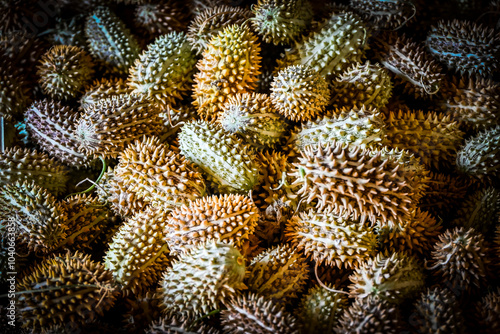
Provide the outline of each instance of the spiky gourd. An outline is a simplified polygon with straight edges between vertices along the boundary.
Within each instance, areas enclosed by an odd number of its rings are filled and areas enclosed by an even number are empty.
[[[68,252],[64,255],[56,255],[43,261],[35,267],[30,268],[29,273],[16,284],[16,291],[20,293],[17,297],[17,311],[23,327],[36,332],[40,332],[51,327],[71,323],[81,326],[94,321],[101,315],[113,306],[117,294],[113,282],[111,273],[105,269],[103,265],[90,259],[89,255],[77,252],[73,253]]]
[[[230,334],[300,334],[298,324],[295,318],[287,312],[283,306],[277,305],[271,300],[253,293],[249,293],[246,295],[235,297],[227,306],[227,310],[221,311],[221,323],[225,333]]]
[[[163,122],[164,126],[161,132],[160,137],[161,142],[169,142],[168,138],[176,137],[181,127],[184,123],[192,121],[198,118],[197,110],[190,104],[185,105],[180,105],[174,109],[172,106],[168,106],[159,115]]]
[[[68,168],[61,164],[44,153],[29,149],[16,147],[9,147],[0,153],[0,185],[4,186],[6,185],[24,181],[33,182],[57,196],[65,192],[68,179]]]
[[[350,277],[352,284],[349,286],[351,295],[357,298],[363,299],[371,296],[379,299],[386,300],[392,303],[400,303],[420,290],[424,285],[423,265],[419,264],[417,258],[406,254],[402,252],[397,252],[387,256],[380,253],[375,257],[360,265]]]
[[[24,111],[30,100],[30,93],[25,79],[7,58],[0,55],[0,117],[2,117],[8,121],[18,116]]]
[[[225,28],[232,25],[242,25],[246,20],[250,18],[252,14],[249,10],[239,7],[234,7],[223,5],[207,8],[194,17],[188,28],[187,37],[190,43],[197,54],[202,54],[205,49],[212,38]]]
[[[128,83],[132,94],[140,94],[145,96],[149,99],[163,106],[170,105],[181,99],[183,95],[191,89],[192,79],[195,68],[196,59],[193,53],[184,33],[173,32],[159,37],[153,43],[149,45],[147,50],[142,53],[131,68]]]
[[[492,81],[481,78],[477,76],[471,77],[455,77],[446,85],[442,91],[442,99],[438,103],[446,114],[450,115],[456,120],[474,129],[483,129],[500,124],[500,85]]]
[[[334,328],[335,333],[340,334],[378,333],[395,334],[401,333],[402,323],[397,306],[385,300],[376,298],[371,296],[367,298],[357,298],[351,306],[346,311],[339,320],[339,325]]]
[[[381,0],[349,0],[349,6],[357,13],[376,30],[396,30],[402,27],[412,19],[416,11],[415,7],[411,1],[403,0],[393,0],[389,1]]]
[[[136,39],[130,32],[121,19],[107,7],[99,6],[86,18],[85,34],[86,34],[89,47],[89,51],[93,57],[104,62],[110,70],[119,74],[126,74],[130,66],[132,66],[140,51],[138,43]]]
[[[55,24],[53,29],[49,30],[50,34],[46,37],[52,45],[76,46],[82,49],[86,50],[86,40],[84,32],[84,20],[82,15],[76,15],[69,18],[61,18],[57,17]]]
[[[387,146],[408,150],[416,155],[427,166],[431,166],[437,169],[442,166],[449,166],[454,160],[463,138],[463,132],[459,130],[458,124],[452,121],[450,116],[439,115],[433,112],[425,113],[423,111],[409,112],[403,112],[401,109],[398,113],[390,112],[389,116],[386,120],[386,137],[384,141]]]
[[[479,133],[465,141],[465,145],[459,149],[457,153],[456,162],[457,169],[461,172],[474,176],[480,179],[484,178],[486,176],[492,176],[494,177],[500,175],[500,124]]]
[[[41,100],[33,103],[25,113],[25,118],[26,128],[32,140],[51,156],[65,164],[76,168],[88,166],[92,159],[80,150],[76,135],[76,125],[79,114],[69,107],[63,105],[57,101],[47,100]]]
[[[358,15],[348,11],[341,10],[334,13],[327,19],[321,23],[318,31],[314,31],[297,43],[295,47],[289,51],[287,51],[284,59],[278,62],[280,68],[292,65],[307,65],[319,73],[320,75],[327,76],[334,74],[339,74],[354,63],[360,62],[367,44],[369,33],[367,28]]]
[[[487,255],[488,249],[485,244],[483,235],[477,232],[472,228],[467,229],[462,227],[456,227],[445,232],[439,236],[439,240],[435,245],[431,255],[432,257],[431,268],[441,282],[446,282],[446,286],[453,290],[468,291],[474,289],[483,287],[489,274],[490,259]]]
[[[193,94],[193,105],[198,108],[199,115],[205,119],[217,119],[222,111],[224,104],[230,96],[240,93],[247,93],[255,90],[257,83],[257,77],[260,73],[260,45],[256,37],[246,25],[232,25],[219,32],[217,36],[213,37],[204,52],[202,58],[197,64],[198,71],[195,75]]]
[[[160,301],[156,293],[148,291],[137,295],[133,295],[125,299],[125,303],[127,311],[123,317],[122,323],[124,326],[127,332],[144,332],[148,327],[152,327],[152,322],[161,317]]]
[[[252,7],[253,17],[250,19],[254,30],[260,35],[264,42],[276,45],[288,45],[300,40],[301,36],[309,25],[313,16],[313,12],[312,7],[308,0],[294,0],[290,1],[278,0],[259,0],[257,4]]]
[[[497,286],[496,290],[493,289],[482,298],[481,301],[476,304],[476,320],[479,325],[479,329],[481,333],[490,334],[494,334],[500,332],[500,290]]]
[[[456,19],[449,21],[442,20],[438,22],[436,26],[432,26],[427,38],[426,43],[428,48],[432,54],[449,68],[462,74],[478,74],[482,76],[488,76],[497,70],[499,66],[498,54],[500,51],[500,36],[494,28],[485,26],[469,21]]]
[[[467,229],[472,228],[478,232],[488,235],[497,223],[500,216],[500,191],[492,187],[488,187],[477,191],[466,198],[456,213],[456,218],[451,222],[455,226],[463,227]]]
[[[353,219],[368,219],[372,222],[379,220],[385,224],[402,222],[408,217],[422,195],[422,189],[425,185],[420,182],[419,172],[405,167],[403,163],[392,157],[383,158],[381,151],[375,151],[333,141],[327,145],[307,146],[302,153],[302,157],[294,164],[295,168],[290,175],[294,180],[292,185],[302,186],[296,193],[312,205],[316,201],[316,207],[320,209],[330,205],[336,215],[353,215]]]
[[[195,121],[183,125],[178,136],[181,152],[187,159],[194,163],[206,173],[208,180],[214,182],[217,186],[220,192],[247,192],[252,189],[258,180],[259,167],[255,159],[255,156],[250,146],[237,137],[227,134],[220,125],[203,121]]]
[[[463,316],[456,299],[453,294],[449,291],[435,287],[437,288],[427,289],[415,303],[415,315],[412,319],[412,326],[420,333],[434,334],[457,333],[464,333],[464,322]]]
[[[328,210],[322,211],[311,209],[306,212],[301,212],[293,216],[286,225],[285,236],[298,251],[302,251],[318,264],[324,264],[341,268],[356,268],[363,262],[376,254],[377,242],[375,231],[369,226],[368,222],[361,222],[348,216],[344,216],[336,215]]]
[[[266,94],[246,93],[230,96],[224,107],[223,112],[219,120],[224,130],[230,133],[236,133],[248,142],[257,147],[271,147],[278,143],[283,136],[287,129],[287,125],[285,121],[275,110],[270,98]]]
[[[344,108],[330,112],[326,116],[302,124],[291,132],[287,144],[291,154],[295,155],[304,150],[306,146],[311,145],[325,144],[331,142],[336,141],[340,143],[348,143],[363,148],[380,146],[385,136],[385,130],[384,115],[376,110],[362,106],[359,108],[355,107],[351,109]]]
[[[59,246],[66,236],[67,228],[67,217],[68,213],[65,207],[57,202],[56,198],[46,190],[37,185],[32,182],[16,182],[2,186],[0,193],[0,219],[3,225],[7,225],[7,221],[13,221],[16,228],[16,241],[20,246],[25,245],[30,252],[47,253],[55,249]]]
[[[180,4],[173,1],[163,0],[152,2],[151,1],[138,5],[135,9],[135,15],[134,19],[136,26],[154,36],[168,34],[175,31],[179,32],[185,30],[188,22],[186,12],[178,5]]]
[[[248,267],[248,274],[245,282],[250,291],[266,298],[282,303],[288,303],[294,298],[303,290],[309,275],[307,264],[303,255],[287,244],[281,244],[273,247],[254,257]]]
[[[131,90],[124,80],[120,78],[110,78],[112,79],[101,78],[100,80],[96,80],[93,84],[86,88],[85,94],[81,97],[80,102],[80,106],[85,110],[89,109],[93,105],[97,104],[101,100],[109,98],[113,96],[119,96],[123,94],[130,94]]]
[[[202,198],[192,201],[174,209],[170,214],[165,229],[167,242],[172,253],[179,253],[192,247],[199,244],[205,243],[209,240],[218,240],[233,244],[237,248],[241,250],[243,244],[254,231],[259,219],[259,210],[248,196],[233,194],[225,195],[216,195]]]
[[[59,45],[54,46],[42,56],[38,68],[39,81],[42,86],[44,93],[58,100],[69,100],[79,95],[83,90],[88,81],[93,77],[93,63],[91,58],[86,51],[77,46]]]
[[[115,281],[121,285],[125,293],[131,292],[135,293],[143,290],[156,283],[169,263],[169,249],[166,242],[164,229],[167,217],[167,213],[160,208],[153,208],[149,207],[144,210],[127,219],[114,236],[104,257],[104,267],[111,272]]]
[[[338,324],[339,319],[347,308],[348,304],[347,297],[340,293],[328,290],[329,289],[336,289],[330,285],[327,288],[319,286],[313,286],[302,298],[297,313],[298,320],[301,325],[301,333],[305,334],[328,333],[332,333],[332,329]]]
[[[382,67],[377,63],[372,64],[368,61],[363,64],[357,62],[343,72],[336,78],[332,82],[332,91],[331,104],[336,108],[352,108],[356,107],[361,108],[364,106],[368,109],[380,109],[386,106],[392,94],[392,81],[386,69]]]
[[[209,241],[194,248],[182,254],[177,261],[173,262],[171,267],[167,269],[160,284],[162,302],[165,312],[178,312],[188,316],[199,316],[216,309],[222,304],[227,304],[232,297],[236,296],[240,289],[244,288],[243,280],[245,275],[245,260],[239,251],[232,245],[213,241]]]
[[[220,334],[221,332],[204,324],[201,322],[196,322],[195,324],[196,319],[177,314],[169,314],[165,316],[152,322],[145,332],[145,334],[189,334],[193,333],[202,334]]]
[[[87,107],[81,115],[78,121],[76,132],[80,144],[80,148],[87,154],[107,158],[116,158],[125,148],[128,144],[145,135],[153,135],[158,133],[162,127],[162,123],[159,117],[160,109],[146,98],[140,96],[125,94],[124,94],[96,101],[98,102]]]
[[[436,219],[427,212],[418,208],[412,211],[410,218],[403,223],[400,223],[396,226],[377,226],[379,241],[383,248],[391,253],[400,251],[401,252],[405,251],[409,254],[426,254],[433,246],[437,240],[437,236],[441,233],[442,225]]]
[[[275,76],[271,85],[271,92],[270,97],[275,108],[278,112],[286,118],[293,121],[306,121],[317,118],[323,113],[330,97],[330,91],[327,82],[324,77],[311,67],[306,65],[298,65],[294,66],[290,66],[282,70]]]
[[[169,149],[167,145],[161,143],[158,137],[153,136],[149,137],[144,136],[141,140],[137,140],[121,153],[119,162],[114,172],[128,190],[152,205],[170,209],[179,206],[197,198],[204,196],[206,189],[204,179],[195,166],[182,156]]]
[[[425,49],[424,47],[406,36],[398,36],[394,33],[388,33],[376,39],[377,48],[376,49],[377,58],[385,67],[395,75],[395,84],[401,88],[404,94],[413,95],[417,98],[424,98],[429,99],[440,90],[444,76],[441,67]]]

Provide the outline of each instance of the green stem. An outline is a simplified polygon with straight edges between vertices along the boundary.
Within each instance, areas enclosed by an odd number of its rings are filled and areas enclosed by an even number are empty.
[[[203,319],[211,316],[220,312],[221,311],[217,309],[215,310],[214,310],[193,321],[189,327],[188,326],[187,331],[191,331],[195,324]]]
[[[99,158],[102,162],[103,166],[100,174],[97,180],[93,183],[91,187],[81,192],[73,193],[66,196],[65,199],[66,199],[74,195],[78,195],[82,194],[87,193],[93,190],[100,181],[104,175],[106,171],[106,167],[107,167],[106,163],[103,157],[100,156]]]

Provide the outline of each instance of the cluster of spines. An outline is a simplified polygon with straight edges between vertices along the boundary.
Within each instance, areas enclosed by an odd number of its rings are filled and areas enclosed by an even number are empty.
[[[148,33],[154,36],[168,34],[175,31],[179,32],[185,30],[187,26],[187,16],[184,10],[180,8],[179,4],[173,1],[163,0],[153,2],[149,1],[138,5],[135,10],[135,16],[134,18],[136,26]]]
[[[372,26],[377,30],[396,30],[402,27],[407,23],[412,20],[416,10],[415,7],[411,1],[401,0],[388,1],[374,0],[350,0],[348,5],[357,13]]]

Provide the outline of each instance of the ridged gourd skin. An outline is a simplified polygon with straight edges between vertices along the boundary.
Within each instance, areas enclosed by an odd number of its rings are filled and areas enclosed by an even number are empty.
[[[246,24],[242,25],[233,25],[226,27],[216,36],[211,39],[196,66],[199,71],[195,74],[193,94],[193,104],[198,110],[200,117],[207,120],[217,119],[222,111],[224,104],[230,96],[240,93],[248,93],[254,91],[257,86],[257,78],[260,73],[261,61],[260,53],[261,49],[257,38]]]
[[[304,65],[297,65],[287,67],[277,73],[271,84],[271,92],[270,97],[275,109],[284,117],[292,121],[306,121],[314,119],[323,114],[330,98],[330,91],[326,79],[310,66]]]
[[[108,169],[101,180],[100,185],[97,189],[97,194],[101,202],[108,204],[111,210],[117,215],[123,218],[132,216],[139,212],[144,210],[149,204],[148,202],[138,196],[135,192],[131,190],[132,186],[126,186],[123,180],[115,174],[114,169],[108,167]]]
[[[0,54],[0,117],[3,117],[7,122],[17,117],[23,112],[30,101],[30,91],[24,78],[20,74],[18,70],[4,57]]]
[[[399,252],[386,255],[379,253],[373,258],[360,265],[349,278],[352,283],[349,287],[351,295],[363,299],[371,296],[383,300],[398,304],[417,293],[425,284],[424,280],[423,265],[418,262],[417,258],[409,255],[403,252]]]
[[[200,56],[206,48],[212,38],[225,28],[232,25],[241,25],[252,16],[251,11],[240,7],[234,7],[223,5],[219,5],[211,8],[207,8],[194,17],[188,28],[187,37],[195,52]]]
[[[209,327],[201,322],[194,323],[195,319],[181,315],[177,314],[169,314],[165,316],[155,320],[150,325],[146,330],[145,334],[215,334],[222,334],[219,330]]]
[[[0,185],[4,186],[15,182],[32,181],[41,187],[46,189],[51,193],[56,196],[63,194],[66,190],[66,184],[68,180],[68,168],[47,155],[47,154],[36,150],[16,147],[7,147],[3,152],[0,152]]]
[[[452,221],[452,225],[467,228],[465,229],[473,228],[477,231],[486,235],[493,231],[494,225],[498,223],[498,219],[500,215],[500,192],[498,189],[491,187],[481,189],[470,195],[466,198],[456,212],[456,218]]]
[[[166,271],[160,284],[161,296],[164,313],[177,312],[186,316],[197,317],[219,308],[221,304],[226,304],[246,286],[243,282],[245,275],[245,259],[235,247],[229,244],[213,241],[209,241],[183,253]]]
[[[248,192],[257,184],[259,175],[259,166],[255,159],[255,155],[251,147],[240,139],[233,135],[227,134],[220,125],[203,121],[193,121],[182,126],[181,131],[178,136],[180,149],[183,156],[184,156],[205,172],[207,179],[212,182],[218,187],[218,191],[222,193],[233,192]]]
[[[433,247],[442,231],[441,221],[438,222],[434,217],[427,212],[418,208],[411,212],[411,218],[393,227],[387,226],[377,226],[377,232],[379,236],[379,242],[383,249],[391,253],[396,252],[405,252],[411,255],[426,255]]]
[[[495,177],[500,175],[499,160],[500,162],[500,125],[496,126],[480,132],[473,137],[466,140],[465,145],[458,150],[456,160],[456,164],[458,171],[475,177],[481,179],[487,176]]]
[[[395,75],[395,88],[401,88],[403,93],[417,98],[430,99],[440,90],[444,76],[441,67],[435,59],[426,50],[424,46],[403,35],[399,36],[393,33],[383,35],[376,39],[376,54],[379,62]]]
[[[362,263],[373,256],[377,253],[377,238],[374,229],[369,226],[368,222],[360,222],[352,217],[336,215],[328,210],[320,211],[314,209],[310,209],[306,212],[301,212],[293,216],[287,223],[285,231],[285,237],[298,251],[302,251],[316,263],[325,265],[349,268],[356,268]]]
[[[245,141],[259,148],[268,147],[274,147],[284,135],[287,129],[287,125],[285,121],[277,112],[274,108],[271,99],[266,94],[246,93],[230,96],[223,108],[223,112],[219,120],[224,130],[230,133],[236,133],[242,137]]]
[[[377,63],[371,63],[368,61],[364,63],[356,63],[347,69],[332,80],[332,90],[331,105],[336,108],[352,108],[356,107],[361,108],[364,106],[368,109],[380,109],[386,106],[392,95],[393,86],[392,81],[387,70]]]
[[[168,145],[161,143],[157,136],[145,136],[131,143],[120,155],[119,163],[114,170],[116,177],[123,181],[123,185],[127,187],[129,191],[134,193],[140,198],[154,206],[160,206],[166,209],[171,209],[203,196],[206,192],[205,182],[201,174],[193,164],[181,155],[169,149]]]
[[[107,7],[99,6],[86,18],[85,34],[87,38],[89,51],[93,57],[104,62],[111,71],[120,74],[127,74],[128,70],[133,64],[136,58],[138,58],[140,50],[137,40],[130,32],[121,19]]]
[[[227,309],[221,312],[221,322],[223,327],[224,333],[231,334],[297,334],[302,333],[299,329],[297,320],[290,314],[286,311],[284,306],[276,304],[271,300],[253,293],[249,293],[235,298],[227,305]]]
[[[347,143],[364,148],[381,146],[382,141],[385,137],[385,124],[384,120],[385,116],[380,112],[374,109],[363,106],[359,108],[355,107],[351,109],[347,108],[339,109],[329,112],[324,116],[312,121],[305,122],[291,131],[287,144],[290,155],[294,155],[304,150],[306,146],[313,145],[324,144],[335,141],[341,143]]]
[[[205,243],[209,240],[217,240],[233,244],[237,248],[241,250],[244,243],[254,231],[259,219],[259,211],[251,199],[247,196],[235,194],[226,194],[224,195],[214,195],[209,197],[205,197],[192,201],[174,209],[169,215],[165,230],[168,245],[172,253],[180,253],[199,244]]]
[[[430,267],[440,282],[446,282],[446,286],[455,291],[456,290],[467,292],[476,289],[483,288],[489,275],[490,259],[488,255],[489,250],[486,245],[483,235],[477,232],[472,228],[467,229],[462,227],[458,227],[448,230],[439,236],[439,240],[435,245],[431,255]]]
[[[118,157],[128,144],[146,135],[154,135],[159,133],[162,127],[162,123],[159,117],[160,109],[146,98],[134,95],[123,94],[100,100],[95,104],[88,107],[81,115],[77,125],[77,135],[81,148],[86,154],[106,158],[114,158]]]
[[[67,198],[62,203],[68,213],[66,223],[67,227],[66,236],[61,242],[60,247],[66,247],[71,249],[86,250],[91,250],[101,233],[105,232],[112,216],[108,208],[101,205],[97,197],[87,194],[78,194]]]
[[[284,68],[291,65],[308,65],[321,75],[326,76],[340,74],[352,64],[360,62],[364,54],[364,50],[367,46],[367,42],[369,35],[368,29],[358,15],[354,14],[353,12],[341,10],[335,12],[327,19],[321,23],[318,31],[314,31],[297,43],[295,47],[291,51],[287,51],[284,59],[278,61],[279,68]]]
[[[381,151],[364,150],[353,145],[333,141],[327,145],[307,146],[302,153],[302,157],[294,164],[295,168],[290,174],[293,179],[293,184],[302,187],[296,192],[312,206],[316,200],[316,208],[321,209],[329,206],[338,215],[353,215],[354,219],[362,218],[374,222],[378,220],[385,224],[397,224],[404,221],[408,217],[422,195],[424,184],[420,182],[419,172],[405,167],[403,163],[392,157],[384,158]]]
[[[84,94],[80,100],[80,105],[83,110],[89,109],[91,105],[95,105],[101,100],[109,98],[113,96],[119,96],[123,94],[130,94],[131,90],[126,81],[121,78],[114,77],[109,79],[103,78],[99,80],[95,80],[92,84],[87,87]]]
[[[191,88],[196,61],[195,54],[191,51],[191,47],[184,33],[173,32],[168,34],[158,37],[138,58],[130,69],[130,74],[128,78],[128,84],[131,89],[131,94],[138,94],[146,96],[150,100],[163,106],[174,104],[182,98]]]
[[[498,125],[500,125],[500,85],[490,80],[482,78],[478,76],[466,77],[459,77],[455,76],[443,87],[445,88],[441,91],[442,97],[437,103],[445,113],[466,126],[475,129],[484,129]]]
[[[9,225],[5,222],[13,220],[16,227],[16,241],[20,249],[24,244],[29,251],[41,254],[48,253],[57,248],[66,236],[67,228],[66,224],[68,215],[66,208],[57,201],[55,197],[46,190],[37,185],[32,182],[16,182],[2,186],[0,193],[0,218],[3,226]]]
[[[447,290],[436,287],[430,288],[423,292],[420,297],[415,303],[415,315],[412,321],[412,325],[418,333],[429,334],[464,333],[465,331],[463,316],[457,301],[453,293]]]
[[[386,137],[383,143],[391,147],[408,150],[420,158],[422,163],[429,167],[432,167],[438,170],[442,167],[446,167],[452,165],[456,157],[456,153],[462,143],[464,133],[459,128],[457,123],[452,121],[451,117],[432,112],[426,113],[422,111],[406,112],[400,110],[396,113],[391,111],[386,121]]]
[[[111,273],[105,269],[101,263],[92,261],[89,256],[79,252],[68,252],[62,255],[56,255],[44,260],[34,268],[30,268],[30,272],[17,283],[16,290],[21,293],[17,298],[17,311],[23,328],[36,332],[40,332],[53,326],[64,325],[72,323],[80,326],[94,321],[106,311],[112,307],[117,296],[117,292],[115,288]]]
[[[500,291],[498,287],[495,289],[491,289],[476,305],[476,320],[479,325],[480,333],[490,334],[494,334],[500,332]]]
[[[339,319],[347,308],[348,306],[348,302],[347,297],[343,294],[331,291],[322,286],[314,286],[302,297],[297,312],[298,321],[301,325],[301,333],[306,334],[328,333],[332,333],[332,329],[337,326]],[[328,289],[335,289],[335,286],[327,285]]]
[[[135,24],[138,28],[154,36],[163,35],[168,34],[175,31],[179,32],[185,30],[188,22],[186,12],[178,5],[180,4],[173,1],[163,0],[143,3],[135,7],[134,20]]]
[[[391,303],[385,300],[372,297],[366,298],[357,298],[351,306],[346,311],[339,320],[339,325],[334,328],[335,334],[346,334],[375,333],[396,334],[401,333],[402,325],[397,305]]]
[[[78,168],[88,166],[92,159],[80,150],[76,135],[76,124],[78,120],[79,114],[71,108],[56,101],[45,99],[46,100],[35,101],[27,110],[24,115],[26,129],[29,133],[30,139],[50,155],[66,165]]]
[[[284,304],[291,302],[305,287],[306,282],[309,277],[309,269],[305,257],[293,247],[288,244],[281,244],[268,249],[253,258],[248,268],[248,273],[245,282],[250,291],[273,301]]]
[[[142,211],[129,218],[123,223],[115,234],[104,257],[104,267],[111,272],[115,281],[121,285],[122,290],[125,294],[142,292],[155,283],[161,278],[161,275],[170,262],[169,255],[169,249],[165,239],[165,234],[164,230],[167,219],[167,213],[160,208],[153,208],[149,207],[144,211]]]
[[[378,0],[349,0],[349,6],[369,24],[374,30],[396,30],[402,27],[407,23],[412,20],[416,10],[411,1],[401,0],[382,1]]]
[[[293,0],[289,1],[283,0],[259,0],[252,8],[253,17],[251,19],[252,27],[264,42],[276,45],[289,45],[301,39],[301,35],[303,34],[310,24],[313,16],[313,12],[312,7],[308,0]]]
[[[77,46],[59,45],[54,46],[43,55],[40,60],[37,73],[40,78],[39,82],[42,86],[44,93],[57,100],[69,100],[78,96],[83,90],[86,84],[91,80],[94,73],[92,59],[85,50]]]
[[[436,26],[432,26],[428,34],[426,42],[427,46],[430,51],[440,62],[445,64],[448,68],[464,75],[477,74],[483,76],[489,76],[494,72],[498,70],[499,64],[498,55],[500,51],[500,35],[494,28],[486,26],[470,21],[453,19],[448,21],[444,20],[439,21]]]

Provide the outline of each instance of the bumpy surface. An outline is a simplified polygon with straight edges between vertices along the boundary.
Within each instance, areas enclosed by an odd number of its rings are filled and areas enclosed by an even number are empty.
[[[336,108],[343,108],[341,107],[351,108],[356,107],[361,108],[363,107],[379,109],[384,107],[387,103],[392,94],[392,81],[386,69],[381,67],[378,63],[372,64],[368,61],[363,64],[357,62],[343,72],[336,78],[333,81],[331,104]]]
[[[274,106],[278,112],[286,118],[295,121],[306,121],[314,119],[323,113],[330,97],[330,91],[327,82],[324,77],[311,67],[304,65],[299,65],[295,66],[290,66],[282,70],[275,76],[271,85],[271,93],[270,97]]]
[[[220,334],[220,331],[209,327],[201,322],[194,323],[195,319],[187,317],[182,315],[174,314],[169,314],[151,323],[150,327],[144,332],[147,334],[214,334]]]
[[[9,63],[7,59],[0,54],[0,117],[2,117],[8,121],[22,113],[29,102],[29,90],[27,87],[25,80],[14,66]]]
[[[358,147],[333,141],[332,144],[313,146],[307,146],[302,153],[302,157],[294,164],[295,168],[291,175],[295,184],[302,187],[296,192],[309,203],[317,202],[316,207],[321,208],[331,206],[338,215],[353,215],[355,220],[361,216],[363,220],[367,218],[374,223],[377,219],[385,223],[392,222],[396,224],[403,221],[409,216],[411,209],[416,205],[423,186],[416,177],[418,172],[404,167],[402,163],[393,158],[382,158],[382,152],[372,151],[368,149],[364,150]]]
[[[344,267],[349,268],[356,268],[361,263],[376,254],[377,240],[374,229],[369,226],[367,222],[362,223],[350,217],[345,217],[334,214],[328,211],[318,211],[313,208],[306,212],[301,212],[297,215],[293,216],[288,222],[285,232],[287,238],[297,250],[302,251],[313,259],[316,263],[330,265],[335,265],[340,268]]]
[[[241,249],[243,242],[249,238],[249,235],[253,233],[259,218],[259,211],[255,205],[248,196],[231,194],[206,197],[192,201],[174,210],[169,216],[165,230],[167,240],[170,250],[174,253],[181,252],[190,248],[195,245],[207,242],[209,240],[218,240],[233,244],[239,249]]]
[[[290,44],[299,40],[312,19],[313,14],[311,5],[308,0],[294,0],[290,1],[280,0],[259,0],[257,4],[252,7],[252,12],[254,16],[251,19],[252,25],[254,29],[262,38],[265,43],[272,43],[276,45],[281,44]]]
[[[113,78],[109,79],[103,78],[100,80],[96,80],[93,84],[86,88],[85,94],[81,97],[80,102],[81,107],[85,110],[90,108],[91,105],[97,104],[99,100],[109,98],[113,96],[117,96],[131,92],[130,88],[123,79],[119,78]]]
[[[287,125],[284,120],[275,110],[269,97],[265,94],[245,93],[229,97],[228,102],[224,105],[222,114],[220,118],[220,122],[222,126],[227,132],[239,134],[243,139],[255,146],[261,147],[264,146],[273,146],[278,143],[287,130]]]
[[[169,250],[165,240],[165,236],[164,229],[166,221],[166,212],[160,209],[154,209],[148,208],[144,211],[142,211],[128,219],[124,223],[113,237],[108,250],[104,258],[104,264],[105,268],[112,272],[114,280],[120,284],[123,290],[135,292],[140,291],[156,283],[167,266],[169,262],[168,254]]]
[[[119,161],[114,173],[130,191],[135,193],[145,201],[161,207],[170,209],[179,206],[204,195],[206,191],[205,183],[201,174],[187,159],[171,150],[155,136],[149,137],[144,136],[141,140],[137,140],[121,153]]]
[[[449,21],[442,20],[438,22],[436,26],[432,26],[427,38],[426,42],[429,49],[432,54],[449,68],[463,74],[478,74],[483,76],[487,76],[498,69],[499,65],[498,54],[500,51],[500,36],[495,29],[468,21],[453,20]]]
[[[222,325],[225,333],[232,334],[299,334],[300,332],[295,318],[287,312],[283,306],[276,305],[273,301],[252,293],[247,294],[249,295],[240,296],[232,301],[227,305],[227,310],[221,311]]]
[[[207,119],[217,119],[228,97],[240,93],[250,92],[256,89],[257,77],[260,73],[260,45],[256,37],[246,25],[233,25],[227,27],[211,40],[197,65],[199,71],[195,74],[193,94],[193,105],[198,108],[198,112],[201,117]]]
[[[76,46],[56,45],[44,54],[41,59],[37,74],[40,76],[40,82],[45,93],[58,100],[67,100],[76,97],[83,89],[85,84],[92,78],[93,72],[93,65],[91,57],[82,49]]]
[[[196,60],[184,33],[173,32],[159,37],[153,43],[149,45],[147,50],[142,53],[130,70],[128,81],[132,94],[141,94],[158,103],[163,106],[170,105],[181,99],[191,88],[193,72],[194,72]]]
[[[308,277],[308,271],[307,264],[303,255],[287,244],[276,246],[267,250],[253,258],[248,268],[249,273],[245,282],[251,291],[267,298],[276,301],[285,303],[296,297],[303,289]]]
[[[478,178],[482,178],[485,176],[498,176],[500,173],[499,163],[500,155],[500,125],[483,131],[468,139],[463,147],[457,153],[456,161],[457,169],[462,172],[472,175]]]
[[[476,306],[476,318],[480,326],[481,331],[487,334],[494,334],[500,331],[500,290],[498,289],[491,291],[485,296],[482,299]]]
[[[52,326],[63,325],[70,323],[81,325],[95,320],[107,310],[112,307],[116,296],[111,273],[105,269],[102,264],[92,261],[89,256],[79,252],[73,253],[68,252],[64,255],[52,257],[43,261],[38,265],[30,270],[28,274],[16,284],[16,290],[22,292],[17,298],[17,309],[24,328],[39,332]]]
[[[245,275],[245,260],[239,251],[231,245],[210,241],[180,255],[178,260],[173,262],[171,267],[167,269],[161,282],[161,296],[165,312],[178,312],[188,316],[199,316],[218,308],[222,304],[227,304],[231,298],[237,294],[240,289],[244,288],[243,280]]]
[[[246,144],[240,139],[232,135],[226,134],[224,130],[218,125],[202,121],[195,121],[183,125],[178,136],[182,155],[194,163],[206,173],[209,180],[215,182],[220,192],[246,192],[252,189],[258,180],[258,175],[259,167],[257,163],[253,152],[248,144]]]
[[[135,10],[135,24],[141,29],[153,35],[162,35],[170,33],[174,31],[183,31],[187,26],[187,16],[184,10],[180,8],[179,3],[172,1],[165,0],[155,1],[156,2],[149,1],[146,3],[138,5]]]
[[[404,26],[407,22],[411,20],[415,14],[416,9],[411,1],[401,0],[393,0],[389,1],[379,0],[350,0],[348,5],[357,13],[375,29],[378,30],[396,30]]]
[[[370,296],[395,303],[399,303],[419,291],[424,285],[423,265],[419,264],[416,258],[408,255],[402,252],[396,252],[387,257],[380,252],[375,258],[370,259],[355,270],[354,274],[349,277],[353,284],[349,286],[351,294],[359,298],[366,298]]]

